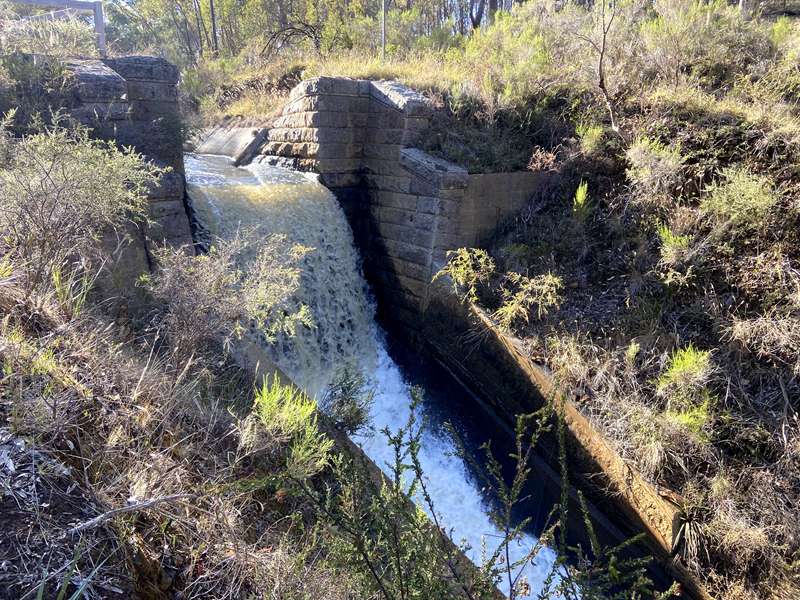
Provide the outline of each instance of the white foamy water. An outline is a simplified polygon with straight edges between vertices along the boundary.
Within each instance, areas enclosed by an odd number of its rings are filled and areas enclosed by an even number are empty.
[[[407,424],[411,403],[410,388],[399,367],[390,357],[374,319],[374,309],[368,299],[367,286],[361,274],[351,232],[341,209],[332,194],[311,176],[265,165],[255,165],[245,169],[233,167],[228,159],[214,156],[186,155],[186,165],[189,195],[204,225],[212,234],[228,239],[243,229],[255,229],[259,235],[284,234],[291,241],[315,248],[305,259],[300,299],[311,308],[317,327],[293,339],[285,338],[264,352],[312,396],[319,396],[330,382],[337,368],[347,362],[357,365],[366,372],[375,388],[375,400],[371,414],[373,429],[377,432],[386,427],[395,432]],[[503,537],[488,516],[489,509],[480,489],[461,458],[455,455],[456,444],[445,428],[428,426],[423,429],[419,456],[440,524],[453,532],[454,542],[465,540],[472,548],[468,556],[478,564],[483,541],[490,553]],[[381,433],[358,437],[353,439],[377,465],[386,471],[394,452]],[[555,553],[545,548],[523,570],[532,590],[532,597],[536,597],[555,560]],[[538,540],[532,535],[527,535],[511,548],[511,561],[523,558]],[[500,581],[500,589],[508,594],[507,581]]]

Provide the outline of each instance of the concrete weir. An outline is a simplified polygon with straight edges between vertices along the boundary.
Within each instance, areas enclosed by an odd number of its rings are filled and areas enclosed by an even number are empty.
[[[548,175],[529,172],[493,174],[469,174],[464,168],[434,157],[414,147],[429,124],[434,109],[423,95],[395,82],[378,82],[341,78],[322,77],[302,82],[292,90],[281,115],[267,127],[248,127],[231,121],[211,131],[195,150],[200,153],[225,154],[242,164],[252,158],[320,174],[322,183],[335,193],[346,212],[364,260],[365,271],[379,299],[379,314],[406,328],[419,329],[419,316],[430,301],[432,275],[443,265],[447,249],[479,245],[493,233],[498,224],[518,212]]]
[[[484,245],[501,224],[520,211],[540,186],[549,184],[550,174],[529,172],[471,174],[458,165],[436,158],[414,147],[429,124],[434,109],[424,96],[397,83],[323,77],[302,82],[293,89],[281,115],[266,127],[248,127],[232,121],[212,131],[195,150],[200,153],[227,154],[240,163],[255,160],[318,173],[323,184],[335,193],[346,213],[364,261],[365,274],[378,299],[378,316],[386,326],[439,362],[477,396],[504,422],[512,425],[516,414],[533,411],[557,393],[563,398],[571,477],[581,481],[593,500],[627,532],[645,531],[651,551],[692,597],[709,597],[697,580],[672,557],[681,522],[680,502],[650,485],[604,442],[602,436],[580,413],[569,394],[555,390],[544,369],[532,363],[513,340],[497,330],[479,310],[457,303],[443,284],[431,280],[445,262],[447,250]],[[551,442],[550,457],[557,463],[557,453]]]

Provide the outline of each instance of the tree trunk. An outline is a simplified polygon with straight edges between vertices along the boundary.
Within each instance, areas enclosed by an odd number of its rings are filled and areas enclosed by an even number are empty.
[[[210,6],[210,14],[212,29],[212,46],[215,57],[219,54],[218,34],[217,29],[216,11],[215,10],[214,0],[209,0]]]

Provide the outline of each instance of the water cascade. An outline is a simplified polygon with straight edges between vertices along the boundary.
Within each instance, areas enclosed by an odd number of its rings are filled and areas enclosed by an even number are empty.
[[[291,338],[282,338],[263,352],[310,395],[320,397],[339,366],[350,362],[368,374],[376,392],[371,417],[375,432],[387,427],[394,432],[406,423],[411,403],[410,382],[388,352],[383,334],[376,325],[366,283],[361,275],[351,230],[333,194],[316,181],[315,176],[259,164],[237,169],[226,157],[187,154],[186,163],[189,196],[201,222],[211,235],[227,239],[243,231],[253,231],[255,236],[285,235],[290,243],[298,243],[314,249],[304,259],[300,301],[311,307],[316,327]],[[491,550],[503,536],[489,518],[488,500],[481,491],[481,486],[462,459],[454,455],[455,443],[440,419],[428,419],[423,432],[420,457],[439,519],[444,527],[452,530],[455,541],[466,540],[472,548],[468,557],[478,563],[483,539]],[[382,434],[378,433],[353,439],[381,469],[392,459],[392,451]],[[556,557],[550,550],[543,550],[524,571],[535,598]],[[530,533],[521,544],[512,546],[512,560],[523,556],[537,541]],[[507,584],[501,584],[500,589],[507,593]]]

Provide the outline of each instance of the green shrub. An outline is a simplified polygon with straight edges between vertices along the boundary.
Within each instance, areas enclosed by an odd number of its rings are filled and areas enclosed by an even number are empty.
[[[450,278],[454,292],[461,297],[463,301],[478,302],[478,287],[487,284],[494,274],[496,266],[494,261],[485,250],[470,248],[461,248],[454,251],[447,251],[447,264],[433,276],[433,282],[445,276]]]
[[[361,371],[351,366],[346,366],[338,371],[320,403],[320,408],[334,423],[337,427],[345,431],[348,435],[352,435],[368,427],[371,407],[374,399],[374,390],[368,388],[366,379]]]
[[[671,409],[666,411],[665,416],[667,419],[679,425],[701,439],[707,439],[703,432],[710,420],[709,407],[709,400],[707,399],[699,404],[685,407],[681,409]]]
[[[576,133],[580,141],[581,150],[584,154],[589,155],[596,154],[605,148],[605,129],[600,125],[581,122],[576,128]]]
[[[674,193],[682,182],[683,159],[678,148],[671,148],[649,138],[638,138],[625,153],[630,165],[627,171],[628,178],[634,185],[641,199],[646,202],[656,201],[661,198],[667,197]]]
[[[584,181],[581,181],[575,193],[573,200],[572,211],[573,215],[578,222],[584,225],[591,213],[592,209],[588,192],[588,183]]]
[[[298,326],[313,327],[313,319],[308,307],[298,302],[294,295],[300,284],[299,262],[310,249],[297,245],[289,244],[284,236],[275,235],[258,240],[258,250],[254,249],[252,240],[238,236],[229,241],[218,239],[206,255],[192,256],[183,249],[166,247],[154,250],[159,267],[158,272],[142,278],[142,283],[162,304],[155,323],[165,331],[179,357],[213,357],[220,347],[226,349],[248,331],[252,331],[272,343],[278,334],[293,335]]]
[[[662,262],[670,266],[678,264],[684,257],[686,252],[689,248],[691,240],[689,236],[676,234],[670,229],[668,225],[662,223],[658,227],[657,231],[661,246],[661,258]]]
[[[745,169],[731,168],[722,172],[723,180],[712,185],[706,190],[707,194],[701,202],[701,209],[715,221],[719,226],[733,231],[757,229],[762,226],[778,199],[772,180],[767,176],[753,173]]]
[[[289,447],[286,463],[286,472],[290,477],[302,480],[314,476],[328,465],[334,442],[319,430],[316,412],[316,403],[293,385],[282,383],[276,374],[270,382],[266,379],[256,393],[254,410],[270,437],[274,440]]]
[[[63,281],[72,277],[71,271],[87,269],[102,262],[104,252],[99,241],[105,233],[115,230],[124,238],[126,222],[145,218],[147,206],[146,193],[162,173],[131,150],[119,150],[113,143],[91,139],[88,130],[82,127],[68,128],[57,117],[55,126],[38,125],[38,132],[21,138],[13,138],[6,127],[0,133],[0,232],[2,238],[2,252],[11,258],[25,288],[31,293],[44,293],[51,289],[57,273]]]
[[[509,331],[515,323],[520,321],[529,322],[531,310],[535,307],[539,320],[551,308],[560,306],[561,300],[561,292],[563,288],[563,279],[551,273],[535,276],[531,278],[513,272],[506,275],[506,282],[502,289],[503,302],[493,315],[502,329]]]
[[[694,408],[709,400],[710,393],[707,387],[714,372],[714,366],[711,360],[711,352],[697,349],[691,344],[675,351],[670,358],[667,367],[656,380],[656,391],[667,399],[668,409],[684,410],[688,408]]]
[[[682,286],[689,283],[693,275],[693,266],[689,263],[691,236],[675,234],[667,224],[662,223],[658,226],[657,231],[660,243],[660,264],[663,270],[662,275],[663,279],[667,285],[675,284]]]

